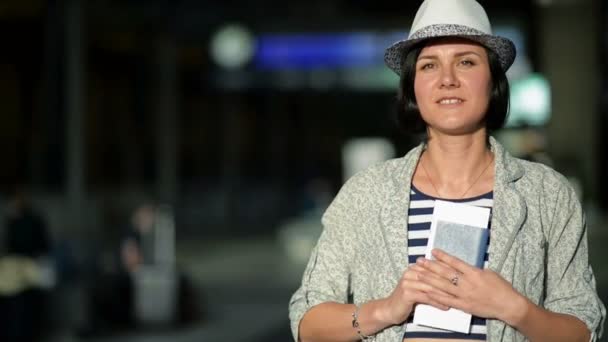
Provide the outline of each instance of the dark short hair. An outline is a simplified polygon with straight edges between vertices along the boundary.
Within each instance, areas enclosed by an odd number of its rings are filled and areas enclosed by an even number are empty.
[[[426,41],[414,47],[403,58],[397,98],[396,118],[397,124],[402,131],[409,134],[420,134],[426,132],[426,124],[421,115],[416,100],[414,86],[416,71],[416,63],[420,53],[428,41]],[[501,66],[498,56],[492,50],[485,48],[487,52],[492,82],[492,87],[488,107],[485,118],[486,127],[489,132],[502,128],[506,121],[508,113],[510,92],[507,77]]]

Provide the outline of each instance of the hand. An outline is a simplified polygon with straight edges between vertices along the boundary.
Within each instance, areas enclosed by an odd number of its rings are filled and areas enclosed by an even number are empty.
[[[436,248],[432,253],[436,260],[419,259],[417,263],[422,269],[418,276],[421,282],[427,285],[440,290],[448,295],[432,292],[428,296],[435,302],[467,312],[479,317],[498,319],[510,324],[516,315],[515,313],[522,310],[520,304],[525,303],[525,298],[514,289],[512,285],[495,272],[489,269],[480,269],[470,265],[461,260]]]
[[[438,298],[450,297],[449,294],[438,289],[431,285],[420,280],[420,276],[424,270],[421,266],[414,264],[409,266],[402,276],[398,284],[390,295],[382,300],[383,314],[384,320],[393,325],[402,323],[407,319],[412,312],[416,304],[421,303],[430,305],[446,311],[450,308],[431,298],[431,293]]]
[[[137,245],[133,240],[129,239],[123,243],[121,250],[121,257],[123,266],[127,271],[132,272],[136,271],[142,262],[143,258]]]

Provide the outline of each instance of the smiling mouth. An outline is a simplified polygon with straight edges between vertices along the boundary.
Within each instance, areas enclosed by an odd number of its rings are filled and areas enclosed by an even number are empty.
[[[441,99],[437,102],[438,104],[447,105],[459,104],[463,102],[464,102],[464,100],[459,98],[445,98]]]

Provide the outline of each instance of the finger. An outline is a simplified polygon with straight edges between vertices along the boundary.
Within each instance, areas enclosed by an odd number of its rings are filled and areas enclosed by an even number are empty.
[[[409,270],[407,271],[403,274],[402,279],[407,280],[418,280],[418,276],[417,272],[411,269],[407,269]]]
[[[433,273],[446,279],[450,279],[459,272],[457,270],[444,263],[438,261],[434,261],[426,259],[417,259],[417,264],[424,268],[424,269]]]
[[[452,272],[456,272],[460,274],[463,274],[463,272],[461,272],[450,266],[446,263],[437,259],[434,259],[434,262],[438,263],[444,267],[448,269],[452,270]]]
[[[462,300],[456,297],[451,296],[447,296],[440,294],[434,293],[430,293],[427,295],[429,298],[429,300],[437,303],[442,306],[446,307],[453,308],[467,312],[465,304]]]
[[[433,299],[430,295],[426,294],[424,294],[424,298],[419,301],[419,303],[424,304],[430,305],[441,310],[446,311],[450,309],[450,307]]]
[[[408,269],[412,273],[419,273],[427,271],[424,268],[418,264],[413,264],[409,266]]]
[[[416,280],[418,279],[417,277],[418,273],[422,271],[423,269],[417,265],[415,264],[410,264],[404,273],[402,277],[404,279]]]
[[[460,289],[456,286],[449,280],[443,277],[433,273],[427,272],[421,273],[418,276],[419,281],[423,283],[439,290],[449,295],[456,296],[460,293]]]
[[[425,272],[428,272],[428,270],[418,264],[412,264],[408,266],[408,267],[402,278],[404,279],[417,280],[418,280],[418,275]]]
[[[416,275],[410,276],[412,280],[423,283],[423,284],[431,286],[434,292],[446,295],[450,295],[450,293],[446,292],[439,288],[435,287],[426,280],[424,279],[432,278],[438,281],[448,282],[450,286],[446,287],[449,288],[453,287],[451,280],[455,273],[450,273],[450,278],[443,277],[417,264],[415,264],[411,266],[410,265],[411,273]],[[456,272],[455,270],[451,272]],[[426,276],[427,278],[422,277]]]
[[[460,259],[445,252],[439,249],[433,249],[432,254],[436,259],[444,263],[458,271],[464,274],[474,270],[475,268]]]
[[[418,279],[412,280],[403,280],[400,285],[405,297],[411,296],[411,293],[419,292],[426,293],[433,293],[442,295],[446,296],[450,296],[450,294],[443,291],[429,284]],[[420,278],[420,274],[418,277]]]
[[[441,275],[437,274],[431,270],[428,269],[418,264],[414,264],[409,267],[410,273],[407,278],[413,280],[420,281],[420,275],[426,274],[429,276],[441,277]],[[452,271],[451,275],[452,275],[457,271]],[[446,279],[448,279],[447,276]]]
[[[439,309],[448,311],[449,307],[431,298],[431,294],[440,298],[450,297],[449,295],[440,293],[426,285],[422,283],[413,283],[408,286],[407,296],[406,294],[408,300],[419,304],[426,304],[431,305]]]
[[[445,266],[446,272],[441,271],[441,266],[432,265],[433,261],[427,260],[423,262],[422,261],[414,265],[410,266],[411,271],[417,275],[424,274],[433,275],[439,277],[443,277],[443,273],[446,274],[445,278],[447,279],[454,275],[457,271]]]

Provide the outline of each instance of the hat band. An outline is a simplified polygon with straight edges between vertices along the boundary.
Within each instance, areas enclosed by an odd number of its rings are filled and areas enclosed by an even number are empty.
[[[408,37],[408,40],[417,39],[421,39],[437,37],[448,36],[486,36],[491,34],[466,26],[462,25],[452,24],[432,24],[424,27],[416,31]]]

